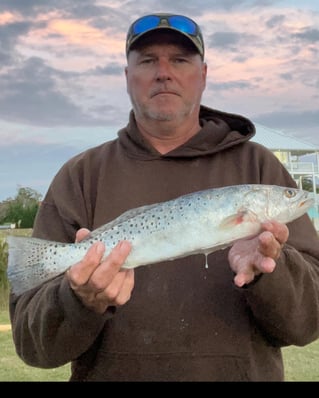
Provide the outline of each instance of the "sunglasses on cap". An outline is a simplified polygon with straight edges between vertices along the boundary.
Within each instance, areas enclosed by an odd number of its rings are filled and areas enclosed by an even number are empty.
[[[140,18],[133,22],[128,31],[126,43],[126,53],[128,54],[133,43],[144,34],[151,31],[162,28],[174,30],[186,36],[195,46],[202,57],[204,56],[204,47],[203,38],[199,26],[191,19],[182,15],[160,14],[154,14],[152,15],[147,15]]]

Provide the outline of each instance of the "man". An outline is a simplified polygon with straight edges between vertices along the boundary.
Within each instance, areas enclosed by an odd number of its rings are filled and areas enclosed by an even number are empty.
[[[12,295],[10,309],[15,344],[18,353],[25,362],[33,366],[48,368],[72,362],[72,380],[100,381],[193,381],[284,380],[281,346],[308,344],[319,336],[319,252],[318,237],[307,215],[285,226],[275,221],[264,224],[264,231],[256,238],[236,243],[231,249],[217,251],[208,257],[209,268],[203,267],[203,258],[199,255],[125,271],[120,269],[131,249],[130,242],[122,241],[102,263],[104,248],[101,242],[91,246],[83,260],[70,268],[68,272],[18,297]],[[33,232],[35,237],[68,242],[83,239],[88,233],[131,208],[171,199],[187,193],[214,187],[250,183],[272,184],[295,187],[293,179],[270,151],[248,140],[256,133],[253,124],[244,117],[215,110],[201,105],[201,97],[205,88],[207,67],[204,61],[204,43],[200,28],[193,20],[181,15],[155,14],[145,16],[134,22],[129,29],[126,42],[127,62],[126,72],[127,90],[133,106],[128,125],[119,132],[118,138],[78,155],[65,164],[55,177],[39,210]]]

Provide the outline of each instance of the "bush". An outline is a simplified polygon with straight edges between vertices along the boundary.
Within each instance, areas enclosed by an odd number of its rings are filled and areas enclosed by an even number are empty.
[[[7,243],[6,243],[5,239],[0,239],[0,289],[3,290],[7,290],[8,288],[7,271],[8,251]]]
[[[26,188],[20,187],[16,196],[14,199],[9,198],[6,200],[0,203],[0,224],[9,223],[14,224],[19,228],[32,228],[33,226],[34,220],[38,210],[41,196],[38,192],[30,188]]]
[[[7,244],[5,240],[0,238],[0,309],[4,309],[8,306],[9,284],[7,278],[7,270],[8,252],[8,248]]]

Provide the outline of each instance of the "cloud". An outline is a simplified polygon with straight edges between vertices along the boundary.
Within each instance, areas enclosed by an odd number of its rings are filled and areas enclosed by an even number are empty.
[[[25,21],[16,21],[18,22],[14,22],[0,25],[0,33],[1,47],[8,50],[12,49],[16,43],[17,40],[19,36],[24,35],[29,32],[33,25],[32,23]]]
[[[238,44],[240,40],[240,34],[239,34],[235,32],[214,32],[209,38],[208,42],[211,47],[224,48],[234,48],[234,45],[238,45]]]
[[[2,8],[8,11],[21,13],[27,17],[32,16],[38,15],[40,13],[45,13],[56,10],[58,8],[59,10],[65,10],[65,13],[72,12],[72,13],[78,9],[79,14],[83,11],[83,7],[87,12],[91,10],[96,10],[99,8],[94,5],[89,7],[86,0],[76,0],[76,2],[73,0],[58,0],[58,7],[57,6],[57,2],[53,0],[27,0],[29,1],[21,0],[1,0],[1,4]]]
[[[274,15],[265,21],[266,26],[271,29],[278,27],[281,27],[283,23],[285,20],[285,15]]]
[[[304,110],[306,111],[284,112],[286,111],[277,112],[273,112],[259,115],[254,118],[257,122],[273,127],[275,126],[278,128],[289,128],[294,130],[305,127],[315,127],[319,126],[319,110]]]
[[[0,84],[2,88],[2,94],[0,98],[0,116],[3,120],[38,125],[68,125],[75,122],[80,123],[87,123],[87,119],[79,107],[74,104],[60,92],[54,79],[55,71],[49,67],[39,58],[32,57],[22,63],[19,67],[13,68],[9,71],[0,75]]]
[[[223,32],[219,31],[221,32],[216,32],[209,36],[207,41],[209,47],[219,50],[226,51],[237,52],[241,52],[243,47],[248,42],[253,42],[257,37],[250,34],[240,33],[232,31],[227,31]]]
[[[238,81],[218,82],[213,82],[208,84],[208,89],[214,91],[214,92],[223,91],[227,92],[228,91],[237,90],[235,89],[244,90],[251,90],[258,87],[256,84],[251,81],[239,80]]]
[[[206,46],[206,58],[209,68],[205,104],[219,109],[256,117],[257,122],[276,129],[284,129],[297,135],[318,136],[318,115],[317,111],[319,80],[318,74],[319,52],[319,17],[318,2],[305,0],[302,5],[286,0],[200,0],[193,2],[162,0],[91,0],[1,0],[0,21],[0,123],[1,147],[12,145],[7,153],[6,162],[0,169],[1,179],[4,173],[3,168],[10,166],[9,182],[22,184],[34,175],[35,183],[50,179],[45,177],[46,162],[52,166],[47,172],[50,178],[63,160],[58,155],[59,150],[63,159],[90,144],[107,139],[127,123],[130,105],[126,90],[124,67],[126,63],[124,43],[128,26],[135,18],[153,11],[170,11],[194,17],[202,27]],[[16,160],[20,157],[26,161],[20,165]],[[11,160],[15,158],[17,169],[12,166]],[[39,175],[37,169],[43,169],[43,176]],[[31,166],[32,156],[37,167]]]
[[[315,43],[319,42],[319,30],[314,28],[305,28],[300,32],[292,35],[292,36],[305,42],[311,43]]]
[[[103,109],[97,104],[88,106],[84,109],[80,104],[75,102],[61,90],[59,81],[64,81],[64,87],[68,85],[68,81],[73,82],[76,78],[80,79],[87,75],[109,75],[113,76],[120,73],[120,67],[115,64],[96,68],[83,74],[59,71],[46,65],[41,58],[31,57],[16,67],[12,68],[6,73],[0,74],[0,84],[2,88],[2,94],[0,98],[0,118],[6,121],[18,123],[24,123],[37,126],[48,126],[103,125],[118,120],[115,116],[123,113],[114,105],[105,106],[105,110],[102,114],[96,111]]]
[[[29,22],[22,21],[20,22],[14,22],[6,24],[0,24],[0,70],[8,65],[10,65],[14,62],[18,55],[15,50],[15,47],[19,37],[29,32],[32,26]]]
[[[98,66],[92,70],[88,71],[88,74],[101,75],[113,75],[111,76],[118,75],[123,75],[123,67],[117,63],[112,62],[108,64],[102,67],[103,66]]]
[[[186,2],[183,0],[175,0],[173,4],[171,0],[161,0],[160,3],[162,7],[161,8],[170,10],[179,10],[179,13],[186,13],[189,15],[200,15],[205,9],[205,12],[214,11],[228,11],[236,9],[247,9],[265,7],[269,7],[276,1],[272,0],[222,0],[224,1],[216,0],[198,0],[195,2]],[[150,10],[154,6],[158,8],[158,1],[150,1],[147,3],[152,3],[149,8]],[[136,4],[135,0],[133,4]]]

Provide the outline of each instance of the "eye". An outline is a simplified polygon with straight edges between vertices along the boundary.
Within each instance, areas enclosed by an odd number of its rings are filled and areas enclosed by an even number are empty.
[[[287,198],[291,198],[295,196],[296,196],[296,191],[295,191],[291,189],[286,189],[285,191],[285,195]]]
[[[177,64],[181,63],[185,63],[189,61],[188,60],[186,57],[177,57],[175,58],[174,58],[173,62]]]
[[[141,60],[140,63],[143,64],[149,64],[153,62],[153,58],[145,58]]]

